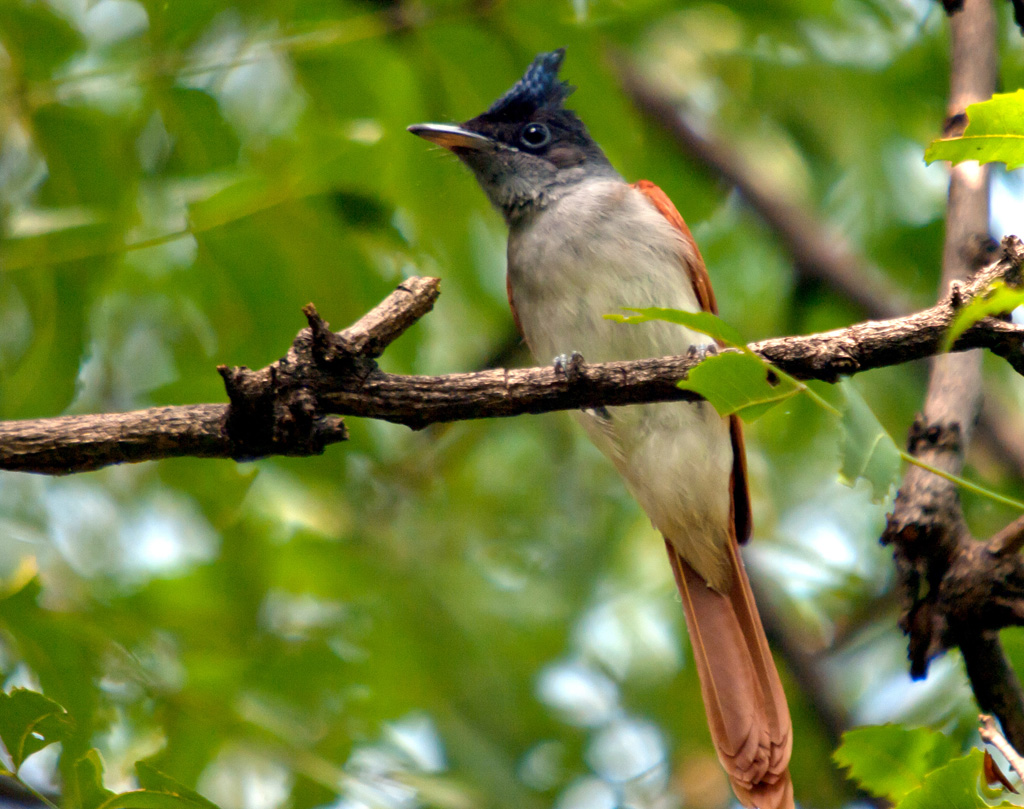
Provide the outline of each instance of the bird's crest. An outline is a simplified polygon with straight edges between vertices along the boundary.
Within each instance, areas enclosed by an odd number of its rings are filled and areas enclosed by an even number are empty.
[[[566,82],[558,82],[558,72],[565,54],[565,48],[560,48],[554,51],[538,54],[521,79],[500,98],[480,117],[493,120],[522,120],[541,108],[554,109],[560,108],[563,101],[576,89]]]

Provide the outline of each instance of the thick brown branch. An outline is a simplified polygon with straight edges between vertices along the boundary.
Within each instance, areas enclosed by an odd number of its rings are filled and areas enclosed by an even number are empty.
[[[998,715],[1008,738],[1020,737],[1024,732],[1020,719],[1018,680],[995,631],[982,632],[976,637],[966,640],[960,644],[966,670],[980,710]]]
[[[979,707],[997,715],[1014,746],[1024,745],[1024,692],[1008,663],[996,630],[1024,619],[1024,567],[1018,554],[1005,551],[1020,544],[1020,526],[1011,526],[986,545],[973,540],[965,523],[957,490],[950,482],[916,467],[909,468],[882,540],[892,544],[906,604],[903,625],[908,634],[912,676],[925,676],[930,658],[948,648],[959,647]],[[928,464],[955,474],[961,469],[981,404],[981,355],[977,352],[934,357],[924,409],[910,434],[909,451]],[[962,9],[951,16],[951,90],[944,130],[954,131],[963,126],[967,104],[989,98],[995,88],[997,43],[995,17],[990,0],[965,0]],[[989,216],[988,167],[965,162],[951,169],[943,261],[943,285],[954,285],[971,275],[977,260],[979,241],[987,237]]]
[[[405,376],[374,372],[358,386],[325,394],[325,406],[337,413],[378,418],[418,428],[432,423],[477,418],[505,417],[529,413],[674,400],[692,400],[699,397],[674,385],[698,364],[695,358],[685,356],[581,366],[573,382],[549,367],[514,370],[495,370],[438,377]],[[841,376],[924,358],[937,353],[953,315],[951,306],[939,306],[905,318],[865,323],[827,333],[767,340],[749,345],[752,351],[799,379],[833,382]],[[1024,330],[988,320],[967,331],[953,349],[1004,346],[1013,340],[1019,353],[1024,342]]]
[[[310,304],[305,310],[311,328],[301,331],[285,358],[260,371],[221,367],[232,405],[216,404],[155,408],[127,413],[74,416],[0,423],[0,468],[50,474],[66,474],[93,470],[112,464],[185,456],[213,458],[244,458],[272,454],[303,455],[320,453],[326,445],[348,438],[342,419],[326,415],[307,384],[319,380],[318,364],[344,365],[350,377],[360,368],[365,376],[374,366],[365,364],[431,309],[439,294],[439,278],[410,278],[357,322],[340,333],[331,333]]]
[[[0,469],[56,474],[86,471],[116,463],[182,456],[247,458],[270,454],[311,455],[346,437],[344,425],[334,414],[364,416],[419,427],[438,422],[698,397],[675,386],[699,361],[687,356],[580,366],[571,379],[551,367],[490,371],[434,377],[393,375],[381,372],[369,357],[348,354],[350,329],[333,335],[311,307],[306,308],[311,327],[301,331],[285,357],[261,370],[223,368],[232,403],[160,408],[131,413],[65,417],[0,423]],[[751,350],[798,378],[832,381],[841,376],[935,355],[960,306],[998,277],[1018,284],[1024,246],[1015,236],[1005,239],[1003,259],[984,269],[972,283],[933,308],[899,319],[867,322],[827,333],[767,340],[750,345]],[[391,314],[379,319],[380,307],[374,310],[372,324],[357,333],[375,335],[359,342],[371,354],[431,307],[438,287],[435,279],[409,279],[389,301],[396,305]],[[965,331],[953,349],[988,348],[1018,359],[1022,354],[1024,330],[990,318]]]
[[[1024,516],[1021,516],[992,537],[988,543],[988,549],[994,556],[1019,553],[1024,546]]]
[[[230,446],[222,430],[228,409],[224,403],[181,407],[162,407],[125,413],[73,416],[0,423],[0,467],[5,469],[53,474],[89,471],[112,464],[182,456],[231,458]]]

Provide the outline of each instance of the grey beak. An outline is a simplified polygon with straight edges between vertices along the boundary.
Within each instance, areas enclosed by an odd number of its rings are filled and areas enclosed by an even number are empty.
[[[412,125],[406,128],[409,132],[451,150],[460,149],[479,151],[494,148],[495,142],[488,137],[455,125],[428,123]]]

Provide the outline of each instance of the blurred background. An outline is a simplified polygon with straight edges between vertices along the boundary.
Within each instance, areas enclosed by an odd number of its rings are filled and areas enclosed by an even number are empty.
[[[669,2],[665,0],[0,0],[0,415],[4,420],[226,400],[216,364],[262,366],[285,353],[311,300],[336,329],[351,323],[408,275],[440,275],[443,293],[435,310],[388,350],[381,363],[390,372],[436,374],[532,363],[516,337],[504,295],[504,225],[455,158],[405,133],[410,122],[464,120],[480,112],[517,79],[537,51],[567,46],[563,76],[579,88],[571,102],[624,177],[655,179],[687,218],[709,265],[723,316],[749,340],[839,327],[877,314],[794,263],[785,243],[717,172],[685,152],[625,94],[622,69],[679,105],[693,128],[727,145],[774,199],[806,208],[811,224],[879,269],[863,278],[866,293],[907,311],[936,297],[947,174],[921,157],[944,120],[948,81],[948,25],[940,4],[923,0]],[[129,789],[134,761],[144,758],[228,809],[306,809],[726,807],[732,799],[710,746],[679,604],[662,544],[611,469],[564,413],[410,429],[351,419],[351,440],[316,458],[235,462],[181,459],[60,478],[0,473],[0,668],[6,685],[40,688],[74,715],[75,738],[34,755],[22,771],[40,790],[59,792],[60,769],[93,745],[102,751],[108,787]],[[837,424],[799,399],[747,427],[756,534],[746,554],[794,713],[793,779],[803,807],[853,806],[859,798],[829,759],[843,728],[865,723],[923,723],[971,743],[976,711],[957,655],[941,658],[923,683],[909,681],[889,553],[878,544],[887,504],[839,481]],[[900,445],[923,396],[925,365],[862,374],[855,384]],[[1014,497],[1024,496],[1020,456],[983,431],[969,458],[969,476]],[[995,173],[993,235],[1021,231],[1022,181]],[[1022,86],[1024,55],[1009,5],[999,4],[1002,89]],[[1019,409],[1024,389],[1000,361],[987,366],[987,395],[1007,413]],[[964,499],[973,532],[986,536],[1016,515],[970,494]],[[1024,642],[1006,632],[1012,658],[1024,664]]]

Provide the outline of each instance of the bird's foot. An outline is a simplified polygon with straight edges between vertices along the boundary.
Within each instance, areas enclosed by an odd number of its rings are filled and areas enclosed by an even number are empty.
[[[553,365],[555,373],[564,376],[569,384],[573,384],[581,379],[583,367],[585,363],[582,354],[574,350],[571,354],[561,354],[555,357],[553,361]]]
[[[560,354],[554,358],[553,365],[556,375],[563,375],[570,387],[582,379],[585,362],[581,352],[574,351],[570,354]],[[595,408],[583,408],[582,412],[604,421],[611,421],[611,414],[605,406],[599,406]]]
[[[594,417],[603,422],[612,422],[612,415],[608,408],[602,405],[594,408],[587,408],[582,410],[583,413]]]
[[[714,343],[706,344],[694,344],[690,345],[687,351],[687,356],[691,358],[696,358],[698,362],[702,362],[710,356],[714,356],[718,354],[718,346]]]

